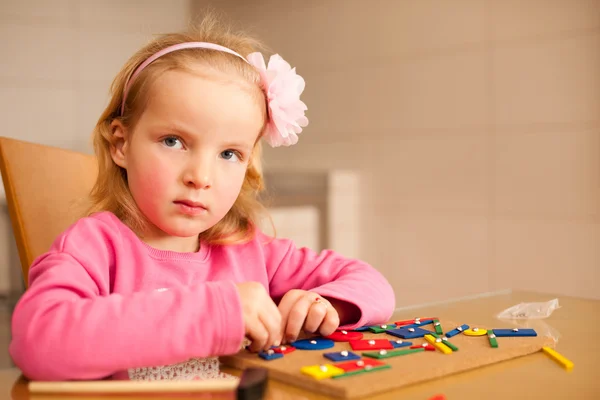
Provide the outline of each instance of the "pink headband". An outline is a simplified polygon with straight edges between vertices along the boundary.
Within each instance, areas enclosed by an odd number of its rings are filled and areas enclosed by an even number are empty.
[[[303,127],[308,126],[308,120],[303,113],[307,110],[306,105],[299,98],[304,89],[305,83],[303,78],[296,74],[295,70],[277,54],[271,56],[267,68],[262,54],[255,52],[248,55],[247,59],[231,49],[217,44],[205,42],[186,42],[164,48],[151,56],[138,66],[126,82],[120,111],[123,116],[128,93],[133,83],[142,70],[154,61],[164,55],[179,50],[197,48],[209,49],[228,53],[237,56],[257,69],[261,77],[261,82],[267,98],[269,119],[263,138],[274,148],[282,145],[288,146],[297,143],[298,139],[297,135],[301,132]]]

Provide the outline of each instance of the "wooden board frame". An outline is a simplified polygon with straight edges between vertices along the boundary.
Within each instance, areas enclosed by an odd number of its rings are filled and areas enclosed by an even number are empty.
[[[345,342],[336,342],[334,347],[326,350],[296,350],[279,359],[268,361],[264,360],[254,353],[245,350],[233,356],[220,357],[224,365],[240,369],[251,367],[262,367],[268,369],[270,378],[308,390],[334,397],[347,399],[368,396],[428,380],[434,379],[538,352],[545,346],[554,347],[554,339],[544,336],[497,338],[499,348],[491,348],[487,336],[468,336],[460,334],[450,339],[451,343],[458,347],[459,351],[446,355],[439,351],[432,352],[428,351],[397,357],[383,359],[391,368],[339,379],[331,379],[317,380],[300,372],[300,367],[319,364],[332,364],[322,353],[346,350],[353,351],[349,345]],[[364,332],[364,339],[384,339],[397,340],[398,338],[384,333],[378,334]],[[451,321],[439,319],[445,333],[462,324]],[[468,324],[472,327],[479,327],[484,329],[505,328],[499,320],[498,326],[488,327]],[[416,344],[421,344],[427,342],[422,338],[407,340]],[[425,325],[424,329],[434,331],[433,325]],[[354,351],[361,356],[363,351]]]

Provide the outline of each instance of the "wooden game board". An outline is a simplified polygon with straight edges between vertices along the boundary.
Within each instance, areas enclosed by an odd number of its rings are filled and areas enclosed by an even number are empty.
[[[262,359],[256,354],[244,350],[237,355],[220,358],[223,364],[232,367],[242,369],[255,366],[268,368],[270,378],[316,392],[340,398],[350,398],[363,397],[413,384],[488,365],[537,352],[544,346],[555,347],[552,338],[539,336],[535,337],[518,337],[498,338],[498,348],[491,348],[487,335],[477,337],[460,334],[451,338],[450,342],[460,350],[447,355],[439,351],[429,351],[379,360],[391,365],[391,368],[339,379],[329,379],[317,380],[300,372],[300,367],[319,364],[335,364],[324,357],[322,353],[349,350],[362,356],[362,351],[353,351],[347,342],[336,342],[334,347],[326,350],[296,350],[279,359],[268,361]],[[363,331],[364,339],[399,339],[385,333],[377,334]],[[462,324],[451,321],[439,319],[445,333]],[[472,327],[477,326],[484,329],[503,328],[502,322],[492,327],[472,325],[470,321],[463,321]],[[421,344],[427,342],[422,338],[406,339],[414,344]],[[433,325],[426,325],[423,329],[434,330]]]

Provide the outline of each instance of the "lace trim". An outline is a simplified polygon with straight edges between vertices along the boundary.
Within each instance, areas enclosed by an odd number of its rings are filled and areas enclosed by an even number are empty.
[[[128,370],[129,379],[139,381],[176,380],[198,380],[221,379],[238,379],[237,377],[220,371],[219,366],[219,361],[217,357],[210,357],[208,358],[193,358],[184,362],[176,364],[164,366],[148,367],[136,368]]]

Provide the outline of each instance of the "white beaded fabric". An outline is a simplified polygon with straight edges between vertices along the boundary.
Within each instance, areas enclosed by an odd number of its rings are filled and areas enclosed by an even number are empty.
[[[237,377],[220,371],[219,366],[219,361],[217,357],[210,357],[206,358],[193,358],[184,362],[172,365],[151,367],[134,368],[128,370],[129,379],[139,381],[177,380],[195,380],[232,379],[238,379]]]

